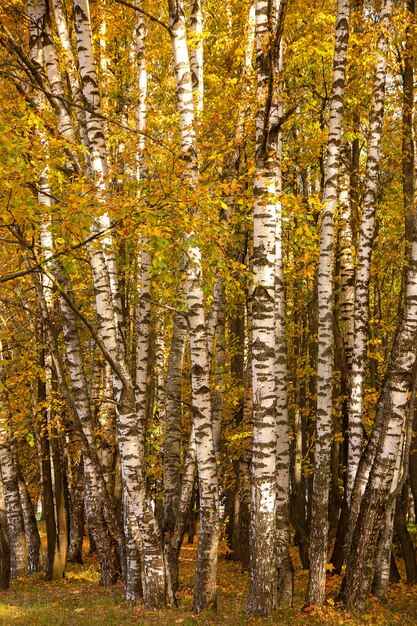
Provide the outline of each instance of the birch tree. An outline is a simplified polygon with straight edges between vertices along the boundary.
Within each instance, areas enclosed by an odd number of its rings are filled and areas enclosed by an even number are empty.
[[[375,216],[379,179],[380,148],[384,108],[388,45],[388,29],[392,7],[388,0],[382,7],[380,18],[381,31],[377,43],[377,52],[373,90],[373,97],[369,128],[367,161],[365,177],[365,189],[357,258],[357,268],[355,284],[355,298],[354,331],[355,339],[352,362],[351,389],[349,404],[348,424],[349,428],[347,478],[347,498],[350,503],[353,488],[363,447],[363,424],[362,420],[363,406],[364,382],[365,377],[369,313],[369,290],[373,239],[375,230]],[[358,480],[362,482],[362,490],[365,477],[361,475]]]
[[[257,2],[255,6],[256,30],[257,97],[259,104],[256,121],[256,167],[254,189],[255,199],[253,217],[253,266],[252,319],[253,328],[252,349],[253,424],[251,524],[250,529],[250,587],[246,611],[253,614],[267,615],[275,608],[278,599],[291,603],[292,595],[292,568],[288,550],[288,475],[286,471],[288,448],[288,425],[286,409],[286,372],[284,302],[280,214],[277,219],[278,194],[280,190],[279,133],[281,108],[274,98],[273,89],[275,74],[279,66],[280,46],[286,6],[283,1],[270,6],[267,2]]]
[[[416,318],[416,297],[417,253],[416,230],[414,228],[409,264],[404,304],[389,363],[387,376],[382,390],[376,418],[376,424],[384,423],[384,427],[380,429],[376,453],[369,476],[354,530],[348,558],[343,595],[348,606],[363,606],[370,588],[377,541],[390,495],[395,489],[394,475],[402,437],[408,404],[408,394],[413,366],[416,358],[415,337],[417,327]]]
[[[187,300],[192,376],[192,401],[193,405],[200,501],[200,526],[193,609],[198,612],[207,607],[216,607],[217,551],[219,536],[218,501],[218,481],[211,412],[211,408],[207,333],[202,286],[201,253],[194,240],[194,233],[190,232],[185,239],[187,254],[184,288]],[[173,52],[177,90],[176,91],[181,143],[181,150],[186,162],[184,177],[192,190],[196,189],[198,169],[194,106],[191,74],[183,7],[179,0],[169,0],[170,29]]]
[[[334,219],[337,200],[338,179],[340,162],[340,153],[347,50],[349,34],[349,3],[344,0],[339,0],[337,9],[332,88],[330,103],[330,114],[326,169],[321,218],[319,266],[318,270],[318,342],[316,439],[314,458],[314,473],[311,526],[311,549],[310,568],[306,604],[320,606],[324,603],[328,541],[328,495],[330,460],[333,423],[332,416],[332,356],[333,334],[333,275]]]

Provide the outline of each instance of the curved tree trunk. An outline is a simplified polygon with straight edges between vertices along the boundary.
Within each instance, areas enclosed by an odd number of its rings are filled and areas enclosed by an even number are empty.
[[[345,584],[343,595],[348,606],[363,606],[370,586],[370,562],[372,567],[378,534],[381,527],[385,508],[389,499],[393,484],[395,469],[405,422],[412,371],[416,358],[417,332],[417,231],[415,227],[407,276],[407,284],[403,311],[400,319],[375,421],[376,426],[384,423],[384,428],[379,430],[376,453],[354,530],[346,571]]]

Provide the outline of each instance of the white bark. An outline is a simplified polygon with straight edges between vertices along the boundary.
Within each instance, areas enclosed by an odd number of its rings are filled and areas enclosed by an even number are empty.
[[[204,82],[203,61],[204,57],[203,36],[203,15],[202,10],[203,0],[191,0],[190,27],[190,32],[192,33],[194,41],[190,47],[190,65],[192,84],[195,96],[195,110],[197,115],[202,114],[204,103]]]
[[[282,110],[279,92],[279,54],[286,2],[271,3],[260,0],[255,5],[256,28],[257,98],[259,104],[256,119],[256,143],[253,221],[252,345],[253,435],[251,480],[252,486],[250,539],[250,587],[246,611],[253,614],[268,615],[279,601],[291,603],[292,593],[292,569],[289,554],[288,500],[289,492],[288,458],[289,450],[286,383],[285,307],[283,277],[280,202],[278,196],[280,190],[280,146],[279,127]],[[277,437],[278,429],[280,437],[279,443]]]
[[[282,232],[282,205],[279,196],[276,204],[275,263],[275,362],[276,408],[277,434],[276,463],[276,508],[277,532],[276,543],[277,547],[278,589],[278,602],[291,606],[293,593],[293,568],[289,550],[290,542],[289,508],[290,486],[290,451],[289,430],[288,397],[287,385],[288,381],[287,361],[286,326],[286,315],[284,273]],[[281,161],[282,155],[282,138],[279,132],[277,150],[277,194],[281,193],[282,189]],[[278,107],[278,112],[282,114],[282,107]]]
[[[78,123],[81,141],[84,146],[88,147],[88,142],[85,107],[79,77],[77,70],[65,13],[62,0],[52,0],[53,9],[57,31],[62,49],[67,71],[71,93],[74,103],[76,115]]]
[[[11,416],[6,384],[5,364],[7,356],[2,341],[0,341],[0,462],[1,479],[4,489],[4,495],[9,539],[10,543],[10,578],[19,578],[27,575],[28,569],[28,561],[27,546],[17,474],[12,448],[11,435],[11,425],[10,420]]]
[[[211,416],[210,379],[209,375],[210,365],[208,355],[207,330],[204,307],[204,295],[202,287],[201,253],[194,240],[194,232],[186,235],[187,257],[185,264],[185,290],[188,308],[188,318],[190,341],[192,392],[197,462],[199,478],[200,508],[200,528],[197,559],[193,610],[199,613],[203,608],[216,606],[217,551],[219,534],[217,470]],[[169,0],[170,27],[177,88],[177,107],[178,111],[182,154],[186,162],[184,176],[192,189],[196,189],[198,169],[192,84],[183,8],[181,0]]]
[[[339,172],[343,106],[345,81],[347,47],[349,35],[349,0],[338,0],[332,86],[326,168],[321,219],[320,246],[318,274],[318,342],[316,442],[314,458],[314,469],[311,527],[311,559],[306,604],[320,606],[324,603],[328,541],[328,514],[330,463],[333,425],[332,404],[333,292],[334,218],[337,201],[337,188]]]
[[[388,29],[391,17],[391,1],[387,0],[382,7],[380,18],[380,34],[378,38],[372,104],[368,140],[368,151],[365,178],[365,187],[361,225],[357,257],[357,268],[355,285],[354,344],[351,379],[351,390],[348,411],[348,425],[349,429],[347,475],[347,498],[350,503],[353,488],[363,447],[363,425],[362,420],[364,391],[367,357],[369,310],[369,289],[371,270],[372,249],[375,229],[375,214],[379,182],[379,172],[380,150],[384,109],[388,46]],[[359,476],[359,498],[363,493],[368,475]]]
[[[368,594],[370,583],[369,563],[373,563],[377,537],[393,486],[407,414],[411,376],[416,359],[417,331],[417,233],[415,224],[408,268],[404,306],[397,331],[384,385],[382,391],[375,421],[378,436],[374,444],[376,451],[354,530],[347,565],[344,594],[346,603],[350,606],[362,606]]]
[[[77,41],[79,68],[84,98],[87,105],[86,118],[87,133],[89,145],[92,171],[96,176],[98,187],[103,187],[108,168],[107,163],[105,138],[103,124],[100,115],[100,98],[92,42],[92,37],[89,4],[89,0],[74,0],[74,22]]]
[[[353,235],[351,222],[352,216],[350,197],[350,176],[349,174],[350,162],[349,146],[345,146],[343,151],[340,165],[339,188],[339,254],[341,289],[340,304],[342,323],[344,348],[349,371],[351,370],[354,345],[354,325],[355,279],[355,265]]]

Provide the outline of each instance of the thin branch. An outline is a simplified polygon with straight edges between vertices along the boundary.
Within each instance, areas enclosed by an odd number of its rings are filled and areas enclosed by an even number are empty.
[[[137,12],[138,12],[147,17],[152,21],[158,24],[166,30],[171,34],[171,30],[170,27],[160,20],[146,11],[130,3],[125,0],[115,0],[116,3],[123,5]]]
[[[62,250],[53,254],[39,262],[38,262],[24,270],[13,272],[0,276],[0,284],[31,274],[36,271],[43,268],[48,263],[64,255],[83,247],[90,242],[96,240],[105,235],[116,227],[119,222],[118,222],[98,232],[91,235],[84,240],[75,244],[71,245],[69,249]],[[15,234],[20,244],[29,249],[30,247],[15,231]]]
[[[127,124],[122,123],[95,111],[94,113],[97,118],[108,123],[109,124],[120,128],[131,133],[144,136],[151,141],[176,156],[177,152],[171,148],[162,141],[147,133]],[[91,107],[81,105],[69,99],[54,93],[38,84],[20,77],[19,79],[21,83],[25,83],[29,85],[34,89],[41,91],[47,97],[49,101],[52,99],[58,100],[67,106],[72,106],[87,112],[91,113]],[[16,81],[16,77],[13,73],[3,69],[0,69],[0,74],[9,77],[13,81],[17,88]]]
[[[140,299],[144,299],[152,305],[164,308],[178,314],[182,315],[187,318],[187,312],[181,310],[174,307],[151,300],[144,294],[144,295],[140,297]]]

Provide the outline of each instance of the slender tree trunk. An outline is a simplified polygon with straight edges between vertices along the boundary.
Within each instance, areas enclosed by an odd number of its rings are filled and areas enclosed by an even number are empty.
[[[179,555],[184,536],[189,515],[190,504],[194,504],[194,500],[195,494],[194,489],[196,470],[196,446],[194,429],[193,427],[190,437],[189,447],[185,459],[180,494],[178,502],[175,524],[170,534],[169,541],[165,545],[166,560],[169,566],[170,578],[171,584],[175,594],[178,586]]]
[[[173,319],[172,341],[167,368],[166,391],[166,435],[164,447],[164,513],[163,528],[165,533],[172,533],[175,526],[180,496],[181,478],[179,471],[181,448],[181,417],[182,413],[181,402],[181,388],[183,359],[187,330],[185,317],[180,314],[176,314]]]
[[[3,481],[0,473],[0,589],[5,590],[9,588],[10,578],[10,551],[6,507],[4,493]]]
[[[191,0],[190,25],[190,30],[195,39],[190,49],[190,65],[192,85],[195,96],[195,110],[197,115],[201,114],[203,110],[204,84],[203,61],[203,17],[202,8],[203,0]]]
[[[415,228],[407,276],[406,291],[403,310],[396,334],[385,382],[383,387],[375,421],[376,426],[380,434],[378,438],[376,452],[354,531],[346,571],[344,594],[345,601],[348,606],[362,606],[368,593],[370,582],[369,564],[372,560],[375,553],[375,544],[392,487],[396,462],[405,421],[412,370],[416,359],[417,321],[417,232]],[[378,425],[385,424],[383,429]]]
[[[17,470],[13,453],[11,437],[7,423],[11,417],[5,382],[6,375],[4,363],[8,356],[4,343],[0,341],[0,400],[2,407],[2,417],[0,425],[0,466],[6,511],[10,550],[10,578],[18,578],[26,576],[28,569],[28,558],[26,537],[19,488]]]
[[[289,430],[288,397],[287,385],[288,381],[287,361],[286,324],[282,223],[282,205],[279,198],[276,207],[275,293],[275,359],[276,413],[277,426],[276,471],[276,521],[277,525],[276,534],[278,581],[278,602],[291,606],[293,597],[294,571],[289,550],[290,546],[289,506],[290,488],[290,451]],[[282,175],[281,171],[282,149],[282,134],[279,130],[277,140],[277,158],[278,162],[277,191],[279,195],[282,191]],[[277,114],[282,119],[282,105],[279,104]],[[280,69],[282,69],[282,52],[281,50]]]
[[[336,207],[341,146],[342,121],[347,51],[349,32],[349,1],[339,0],[336,21],[336,38],[334,52],[333,79],[330,107],[330,115],[326,170],[323,197],[323,207],[321,219],[320,250],[318,273],[318,357],[317,380],[317,416],[314,464],[315,468],[312,499],[310,571],[306,599],[306,605],[320,606],[324,603],[328,544],[328,517],[329,477],[333,422],[332,411],[332,386],[333,306],[333,274],[334,216]]]
[[[400,542],[406,570],[407,584],[412,585],[417,583],[417,563],[413,543],[407,528],[405,508],[406,495],[408,488],[406,484],[402,491],[398,496],[396,501],[394,523],[395,532]]]
[[[373,594],[382,599],[386,598],[390,578],[391,558],[391,546],[392,542],[394,518],[395,502],[391,502],[385,512],[383,524],[378,541],[376,552],[374,576],[371,589]]]
[[[21,469],[15,448],[13,445],[13,452],[15,459],[15,465],[17,473],[20,497],[25,530],[27,538],[28,548],[28,571],[31,573],[39,571],[40,563],[40,551],[41,543],[36,518],[32,501],[25,481]]]
[[[56,554],[58,549],[53,489],[51,463],[48,430],[48,424],[46,403],[48,395],[48,386],[44,381],[38,378],[38,393],[37,402],[43,407],[39,413],[40,427],[40,441],[42,465],[42,487],[44,511],[46,525],[47,545],[47,555],[45,575],[47,580],[62,577],[63,570],[59,566],[56,572],[55,562],[60,563],[59,555]],[[45,354],[43,349],[40,354],[41,366],[45,370]]]
[[[225,344],[225,295],[222,287],[220,287],[219,302],[219,308],[216,325],[216,338],[214,344],[214,390],[212,396],[212,424],[216,461],[220,471],[221,457],[222,425],[223,405],[223,392],[225,365],[226,361]]]
[[[84,473],[82,459],[78,465],[75,478],[69,492],[69,534],[68,561],[83,564],[82,548],[84,535]]]
[[[352,512],[357,510],[360,502],[352,502],[352,493],[357,474],[358,478],[355,491],[360,499],[366,483],[367,475],[358,472],[359,462],[363,447],[363,424],[362,419],[365,371],[366,373],[369,310],[369,290],[372,249],[375,230],[375,215],[379,177],[380,148],[383,125],[388,45],[388,30],[391,8],[388,0],[381,9],[380,26],[381,30],[377,44],[377,54],[373,90],[373,98],[370,119],[368,141],[368,150],[365,179],[365,190],[359,240],[355,292],[355,340],[352,363],[351,386],[348,420],[349,431],[347,477],[347,496]]]
[[[339,217],[338,221],[339,231],[339,258],[341,287],[340,300],[340,309],[343,332],[343,342],[347,365],[350,374],[352,363],[354,343],[355,272],[354,245],[352,227],[352,212],[350,195],[351,179],[350,175],[351,163],[350,146],[346,143],[342,149],[339,180]]]
[[[218,502],[218,483],[211,410],[208,341],[202,285],[201,252],[194,242],[194,233],[187,233],[185,241],[188,253],[185,262],[185,283],[184,287],[188,308],[188,319],[190,343],[192,392],[197,462],[199,481],[200,511],[200,528],[197,555],[193,610],[198,613],[205,607],[216,607],[217,554],[219,535]],[[181,151],[185,160],[184,178],[192,190],[196,189],[198,168],[192,82],[183,8],[181,0],[169,0],[170,29],[173,50],[177,89],[177,104],[181,141]]]

